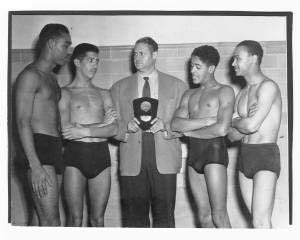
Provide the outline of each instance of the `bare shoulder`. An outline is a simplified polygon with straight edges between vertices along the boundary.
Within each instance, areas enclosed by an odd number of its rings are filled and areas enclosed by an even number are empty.
[[[194,89],[187,89],[184,93],[182,97],[184,99],[189,99],[191,95],[195,93],[198,89],[196,88],[192,88]]]
[[[62,98],[71,98],[72,94],[72,90],[68,85],[66,86],[65,86],[61,88],[61,92]]]
[[[261,97],[273,99],[275,97],[280,97],[280,90],[278,84],[274,81],[271,79],[267,78],[263,81],[262,81],[257,89],[257,97]]]
[[[184,95],[188,95],[189,96],[196,92],[197,90],[197,88],[192,88],[194,89],[187,89],[184,93]]]
[[[96,86],[93,86],[93,87],[97,92],[101,94],[101,96],[106,97],[110,96],[110,91],[108,89],[104,89]]]
[[[279,87],[277,83],[273,80],[269,78],[265,78],[265,80],[261,82],[260,86],[259,86],[258,90],[262,89],[267,90],[265,89],[275,90],[279,90]]]
[[[16,82],[18,91],[27,90],[34,90],[39,87],[40,81],[40,74],[36,71],[28,66],[18,75]]]
[[[104,89],[96,86],[93,86],[93,87],[100,95],[102,99],[105,103],[110,103],[112,100],[110,91],[108,89]]]
[[[233,88],[231,86],[227,85],[221,84],[219,90],[219,94],[223,96],[229,96],[231,97],[235,95],[234,92]]]

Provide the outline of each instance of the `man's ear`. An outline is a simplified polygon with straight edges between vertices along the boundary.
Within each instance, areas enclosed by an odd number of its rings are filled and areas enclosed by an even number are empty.
[[[75,66],[78,67],[80,66],[80,60],[76,58],[73,60]]]
[[[253,61],[254,63],[258,63],[258,56],[256,55],[252,55]]]
[[[212,74],[215,70],[216,66],[215,68],[215,65],[210,65],[208,69],[209,73]]]
[[[153,60],[154,58],[156,61],[158,54],[158,52],[156,51],[152,53]]]
[[[47,45],[49,49],[53,49],[55,45],[55,40],[51,38],[51,40],[50,38],[47,42]]]

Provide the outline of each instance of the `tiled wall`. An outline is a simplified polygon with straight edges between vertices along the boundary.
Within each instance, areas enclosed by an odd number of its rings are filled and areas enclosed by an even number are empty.
[[[274,227],[286,227],[288,223],[288,148],[287,117],[287,85],[286,42],[262,42],[265,54],[263,58],[262,67],[264,73],[278,83],[281,90],[283,101],[283,116],[278,141],[281,153],[281,159],[282,169],[277,188],[275,204],[273,215],[273,223]],[[164,45],[159,45],[159,54],[157,66],[159,70],[168,73],[177,77],[184,81],[188,81],[188,65],[189,57],[193,49],[198,46],[204,44],[209,44],[215,46],[219,51],[221,56],[221,60],[216,72],[216,79],[220,82],[226,84],[230,84],[234,89],[236,93],[239,89],[239,83],[235,80],[233,72],[230,69],[230,62],[232,51],[237,43],[210,43],[188,44]],[[112,84],[122,78],[131,74],[131,52],[132,46],[119,46],[117,47],[100,47],[100,65],[98,72],[93,81],[97,86],[105,88],[110,88]],[[236,159],[237,151],[236,147],[230,147],[229,150],[230,161],[228,169],[228,206],[229,216],[233,227],[247,227],[247,218],[240,200],[240,195],[237,189],[236,174]],[[194,209],[190,203],[185,182],[185,160],[187,156],[186,145],[183,143],[183,167],[181,172],[178,176],[176,207],[175,211],[177,227],[195,227]],[[117,177],[117,145],[110,144],[110,148],[112,159],[112,189],[105,217],[106,226],[120,226],[120,214],[119,193]],[[12,222],[17,225],[22,225],[26,224],[27,218],[26,204],[24,204],[24,194],[12,160],[11,203],[12,203],[11,212]],[[32,50],[13,50],[11,56],[12,61],[11,68],[11,80],[13,84],[18,74],[27,64],[33,60],[33,54]],[[64,67],[58,73],[59,83],[62,87],[70,81],[70,76],[68,68]],[[12,159],[14,156],[14,149],[12,153]]]

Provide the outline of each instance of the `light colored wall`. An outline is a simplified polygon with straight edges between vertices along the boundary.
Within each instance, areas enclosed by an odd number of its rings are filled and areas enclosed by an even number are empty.
[[[32,49],[32,42],[37,36],[43,26],[48,23],[53,22],[65,24],[70,30],[72,35],[74,46],[79,43],[84,42],[89,42],[99,46],[109,46],[132,45],[138,38],[146,36],[152,36],[159,44],[173,44],[205,42],[236,42],[247,39],[251,39],[259,41],[286,41],[286,36],[285,17],[242,16],[112,16],[70,15],[30,15],[16,16],[12,16],[12,49]]]
[[[130,53],[132,46],[137,39],[144,36],[152,36],[160,45],[158,63],[158,68],[187,82],[188,59],[194,47],[204,44],[212,44],[220,51],[221,61],[216,72],[216,77],[220,82],[231,85],[237,93],[238,87],[232,84],[228,65],[234,46],[241,40],[250,39],[261,41],[265,51],[262,66],[265,73],[279,84],[283,98],[283,117],[278,142],[281,153],[282,172],[278,182],[273,218],[274,227],[286,227],[288,223],[288,160],[287,105],[286,32],[284,17],[251,17],[229,16],[97,16],[87,15],[83,16],[73,15],[13,15],[12,22],[11,81],[13,86],[16,77],[25,66],[33,60],[33,53],[32,48],[35,40],[42,27],[49,22],[55,22],[65,24],[71,31],[73,46],[82,42],[90,42],[100,47],[100,67],[94,81],[96,85],[108,89],[114,82],[130,74]],[[27,205],[20,175],[23,169],[18,169],[14,159],[16,142],[12,141],[12,155],[11,164],[12,168],[11,183],[11,210],[12,222],[16,225],[23,225],[27,223]],[[247,220],[241,208],[236,179],[236,159],[237,149],[233,147],[229,149],[230,162],[228,168],[228,210],[233,227],[247,227]],[[182,171],[178,176],[177,194],[175,214],[177,227],[194,227],[193,211],[188,198],[185,180],[185,162],[187,155],[186,145],[183,143],[183,166]],[[110,151],[112,158],[112,189],[105,217],[106,226],[120,226],[120,208],[117,175],[117,146],[110,144]],[[68,69],[62,68],[58,76],[61,87],[69,82],[70,76]]]
[[[283,102],[283,116],[281,126],[279,133],[278,143],[281,153],[281,159],[282,169],[276,193],[273,217],[273,224],[275,228],[288,227],[288,212],[289,208],[288,203],[288,149],[287,116],[287,79],[286,56],[286,41],[268,41],[266,42],[261,42],[265,53],[262,64],[262,69],[267,75],[278,83],[282,94]],[[233,77],[229,73],[229,63],[232,52],[237,42],[200,42],[192,44],[163,44],[159,45],[158,69],[175,76],[185,81],[188,81],[188,62],[190,54],[195,47],[204,44],[211,44],[217,48],[221,56],[221,60],[216,72],[216,79],[222,83],[231,85],[237,93],[238,89],[237,85],[232,84]],[[100,47],[100,54],[101,58],[100,67],[97,74],[94,79],[94,83],[99,87],[110,88],[112,84],[122,78],[131,74],[130,69],[130,55],[132,46],[109,46],[105,47]],[[242,210],[242,203],[239,198],[238,189],[236,178],[236,161],[237,149],[231,146],[229,150],[228,183],[228,206],[229,216],[233,227],[247,227],[247,219]],[[185,165],[187,154],[186,144],[183,144],[183,167],[181,172],[178,176],[177,193],[175,213],[177,227],[194,227],[194,213],[188,197],[185,179]],[[20,176],[21,169],[16,168],[15,154],[13,149],[12,156],[11,202],[12,206],[11,210],[12,222],[16,225],[22,225],[26,224],[28,215],[24,193],[21,183]],[[110,144],[110,151],[112,159],[112,187],[108,205],[105,217],[106,226],[113,227],[120,226],[121,222],[120,217],[120,206],[119,191],[117,175],[117,146]],[[11,79],[13,84],[17,75],[29,62],[33,61],[33,51],[26,49],[12,50]],[[70,80],[70,74],[67,68],[63,67],[58,75],[60,86],[66,85]]]

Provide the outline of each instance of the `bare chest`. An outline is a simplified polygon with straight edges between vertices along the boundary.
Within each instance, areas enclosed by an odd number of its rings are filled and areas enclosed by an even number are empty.
[[[38,89],[37,94],[36,96],[41,100],[53,102],[57,102],[60,100],[61,94],[60,88],[56,80],[56,78],[50,75],[48,76],[42,77],[40,83],[41,83]]]
[[[247,117],[248,115],[249,109],[251,105],[257,104],[257,87],[251,87],[253,88],[249,88],[243,91],[240,97],[238,102],[237,109],[239,116],[243,117]]]
[[[191,95],[189,103],[189,112],[192,117],[204,117],[202,116],[206,115],[214,114],[218,109],[219,105],[218,92],[217,90],[213,90],[207,91],[200,90]]]
[[[76,91],[72,93],[71,104],[71,108],[73,112],[102,112],[104,109],[104,105],[103,101],[102,96],[99,92],[93,91],[87,90],[89,91]]]

